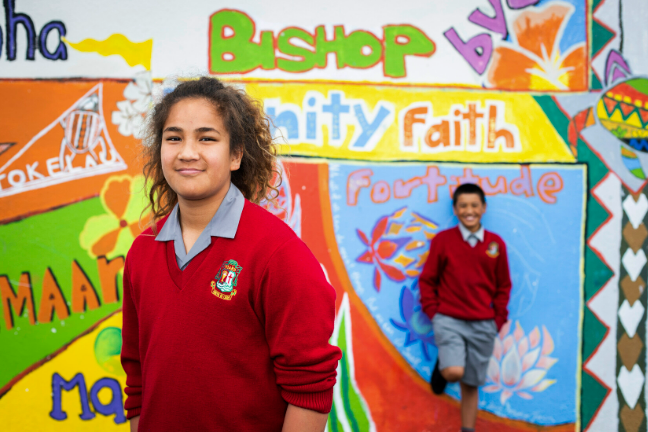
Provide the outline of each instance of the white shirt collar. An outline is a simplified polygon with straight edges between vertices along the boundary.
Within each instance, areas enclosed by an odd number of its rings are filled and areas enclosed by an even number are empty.
[[[484,229],[483,225],[481,226],[480,227],[478,231],[473,233],[461,223],[459,223],[459,229],[464,240],[464,241],[468,241],[471,235],[478,239],[482,243],[484,239]]]

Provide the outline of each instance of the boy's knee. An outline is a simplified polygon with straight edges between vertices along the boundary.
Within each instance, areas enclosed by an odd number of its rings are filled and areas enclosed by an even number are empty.
[[[454,382],[458,381],[463,377],[464,373],[464,367],[458,366],[450,366],[440,371],[442,375],[448,382]]]

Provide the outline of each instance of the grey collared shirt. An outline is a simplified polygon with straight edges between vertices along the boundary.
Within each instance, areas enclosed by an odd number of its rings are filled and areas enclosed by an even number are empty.
[[[223,201],[215,214],[198,238],[188,253],[185,248],[179,218],[179,208],[177,203],[173,209],[164,225],[156,237],[155,241],[174,241],[175,254],[178,266],[180,270],[184,270],[193,258],[208,247],[211,243],[211,237],[220,237],[232,239],[235,237],[245,202],[245,198],[240,191],[234,184],[230,183],[229,189]]]
[[[459,223],[459,228],[462,236],[465,241],[469,243],[471,247],[475,247],[475,246],[479,241],[483,242],[484,238],[484,227],[480,226],[479,230],[473,233],[461,223]]]

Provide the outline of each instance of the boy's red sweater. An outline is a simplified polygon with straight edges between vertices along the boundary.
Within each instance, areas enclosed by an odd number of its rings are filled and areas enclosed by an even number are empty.
[[[246,200],[235,239],[213,237],[211,245],[193,259],[184,271],[178,270],[173,242],[157,242],[150,229],[137,237],[127,257],[124,276],[122,364],[127,375],[125,407],[129,418],[140,415],[140,431],[281,431],[288,403],[323,413],[330,412],[340,350],[328,343],[334,327],[335,291],[326,280],[320,265],[307,247],[282,220]],[[241,268],[233,292],[222,292],[212,284],[222,264],[233,259]]]
[[[497,235],[488,231],[484,231],[484,239],[472,247],[464,240],[458,227],[454,227],[437,234],[431,242],[428,258],[419,279],[422,309],[431,318],[438,312],[461,320],[477,320],[494,319],[499,330],[508,319],[508,304],[511,286],[505,242]]]

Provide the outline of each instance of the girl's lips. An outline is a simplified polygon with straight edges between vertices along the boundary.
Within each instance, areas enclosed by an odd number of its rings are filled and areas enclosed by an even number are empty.
[[[202,172],[202,170],[196,169],[184,168],[186,169],[180,169],[176,170],[181,174],[188,175],[196,174]]]

